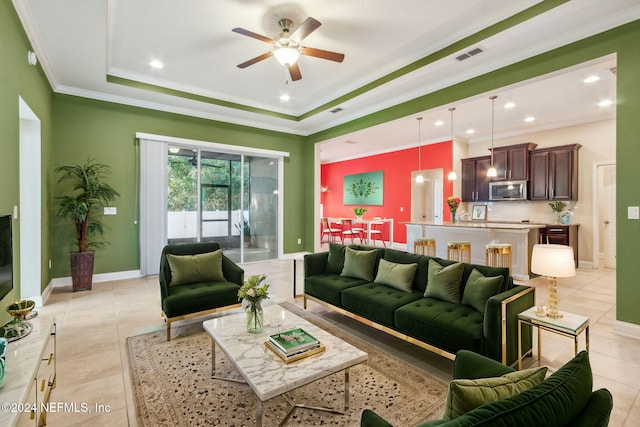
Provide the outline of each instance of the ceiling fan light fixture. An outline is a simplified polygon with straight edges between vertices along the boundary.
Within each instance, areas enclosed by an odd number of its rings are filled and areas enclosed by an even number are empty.
[[[286,67],[290,66],[296,63],[300,56],[300,52],[298,48],[291,47],[287,46],[280,47],[276,47],[274,51],[274,55],[280,64]]]

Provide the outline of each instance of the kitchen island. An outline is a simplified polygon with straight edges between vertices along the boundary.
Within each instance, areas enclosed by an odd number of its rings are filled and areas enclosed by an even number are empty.
[[[487,244],[512,244],[512,275],[514,279],[525,280],[530,280],[530,258],[533,245],[538,243],[538,230],[546,226],[542,224],[498,222],[485,222],[463,221],[459,223],[454,223],[419,221],[405,222],[407,233],[407,252],[413,252],[414,242],[416,238],[436,238],[436,256],[446,259],[447,251],[447,241],[471,241],[471,262],[477,264],[485,264],[485,248]]]

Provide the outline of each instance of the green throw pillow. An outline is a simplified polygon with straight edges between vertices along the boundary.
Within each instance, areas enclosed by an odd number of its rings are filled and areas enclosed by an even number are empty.
[[[464,266],[462,263],[455,263],[444,267],[430,258],[429,265],[427,286],[424,295],[426,297],[431,297],[454,303],[460,303],[460,288]]]
[[[544,381],[547,371],[547,367],[539,367],[526,370],[512,372],[499,377],[477,379],[473,380],[463,379],[454,380],[450,382],[445,403],[444,420],[451,420],[482,405],[514,396],[534,387],[540,384]]]
[[[348,247],[346,249],[344,267],[340,276],[363,279],[364,280],[373,281],[373,274],[378,250],[355,250]]]
[[[345,260],[345,246],[339,244],[333,243],[329,243],[329,252],[328,256],[327,263],[325,270],[326,273],[333,273],[340,274],[343,268]]]
[[[462,299],[462,304],[469,305],[482,313],[484,313],[487,300],[492,296],[498,294],[504,280],[503,276],[486,277],[476,269],[474,267],[467,280]]]
[[[222,249],[215,250],[217,251],[193,255],[179,255],[167,254],[167,259],[171,272],[172,277],[169,286],[176,286],[185,284],[209,281],[218,282],[222,282],[226,281],[222,269]]]
[[[406,264],[394,263],[381,258],[379,265],[377,274],[375,279],[375,283],[380,284],[387,285],[409,293],[412,291],[412,285],[418,265],[417,263]]]

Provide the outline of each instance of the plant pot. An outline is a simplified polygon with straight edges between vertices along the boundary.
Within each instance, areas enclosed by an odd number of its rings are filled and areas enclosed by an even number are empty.
[[[86,252],[74,252],[70,254],[71,262],[71,267],[72,287],[73,291],[92,290],[92,281],[94,261],[94,251],[88,251]]]

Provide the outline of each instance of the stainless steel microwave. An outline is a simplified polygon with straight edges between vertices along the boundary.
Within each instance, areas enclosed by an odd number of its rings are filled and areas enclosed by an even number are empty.
[[[517,181],[510,181],[490,182],[489,185],[490,190],[489,199],[493,201],[504,200],[527,200],[527,181],[523,180],[519,180]]]

